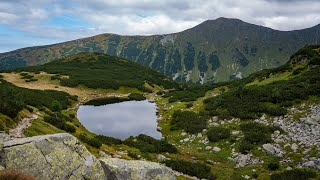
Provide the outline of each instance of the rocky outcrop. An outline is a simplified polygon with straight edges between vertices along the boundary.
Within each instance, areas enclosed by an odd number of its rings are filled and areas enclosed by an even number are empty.
[[[106,179],[106,177],[100,163],[76,138],[71,135],[64,133],[60,134],[57,134],[41,136],[37,136],[29,138],[16,139],[3,142],[3,148],[0,154],[1,164],[4,168],[17,169],[33,175],[38,179],[94,179],[98,180]]]
[[[172,170],[168,168],[157,163],[142,161],[135,160],[129,161],[121,159],[115,158],[101,158],[100,161],[107,177],[112,180],[120,180],[124,179],[129,180],[136,180],[140,179],[147,180],[174,180],[176,179],[174,174]]]

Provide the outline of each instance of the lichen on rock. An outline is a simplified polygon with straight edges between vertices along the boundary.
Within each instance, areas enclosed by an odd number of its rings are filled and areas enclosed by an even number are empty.
[[[112,180],[120,180],[124,179],[129,180],[142,180],[140,179],[147,180],[175,180],[176,178],[173,172],[170,168],[163,166],[157,163],[137,160],[131,160],[131,161],[115,158],[101,158],[100,161],[105,171],[107,177],[111,179]]]
[[[29,138],[14,139],[14,140],[3,142],[3,150],[0,155],[1,163],[0,165],[6,168],[23,170],[39,179],[106,179],[106,177],[99,161],[74,137],[66,133],[61,134],[58,134],[42,136],[37,136]]]

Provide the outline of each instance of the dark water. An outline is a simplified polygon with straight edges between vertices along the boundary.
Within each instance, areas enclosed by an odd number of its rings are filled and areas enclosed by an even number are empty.
[[[121,139],[125,139],[131,136],[135,136],[140,134],[144,134],[148,135],[157,139],[161,139],[161,134],[156,130],[157,124],[156,107],[155,103],[151,103],[146,100],[144,101],[130,101],[118,103],[99,106],[85,105],[80,106],[78,111],[77,116],[80,121],[88,130],[97,134],[102,135],[110,136]]]

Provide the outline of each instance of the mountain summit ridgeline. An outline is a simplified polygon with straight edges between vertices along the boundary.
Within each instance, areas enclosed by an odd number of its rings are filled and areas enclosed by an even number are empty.
[[[320,44],[320,25],[305,29],[290,31],[280,31],[257,25],[247,23],[237,19],[219,18],[218,19],[206,21],[190,29],[177,33],[163,35],[141,36],[124,36],[113,34],[103,34],[95,36],[57,44],[25,48],[5,53],[0,54],[0,70],[43,64],[58,59],[82,52],[93,52],[104,53],[128,59],[161,72],[175,80],[183,82],[205,83],[226,81],[234,79],[240,79],[254,72],[264,69],[277,67],[286,63],[291,55],[300,48],[308,44]]]

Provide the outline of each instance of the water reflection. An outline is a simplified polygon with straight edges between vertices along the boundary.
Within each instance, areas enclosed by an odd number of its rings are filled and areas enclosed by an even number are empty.
[[[161,139],[161,134],[156,129],[157,125],[156,108],[155,103],[151,103],[147,101],[130,101],[100,106],[83,105],[78,108],[77,116],[80,121],[88,130],[97,134],[115,137],[121,139],[125,139],[131,136],[135,136],[140,134],[144,134],[148,135],[157,139]]]

